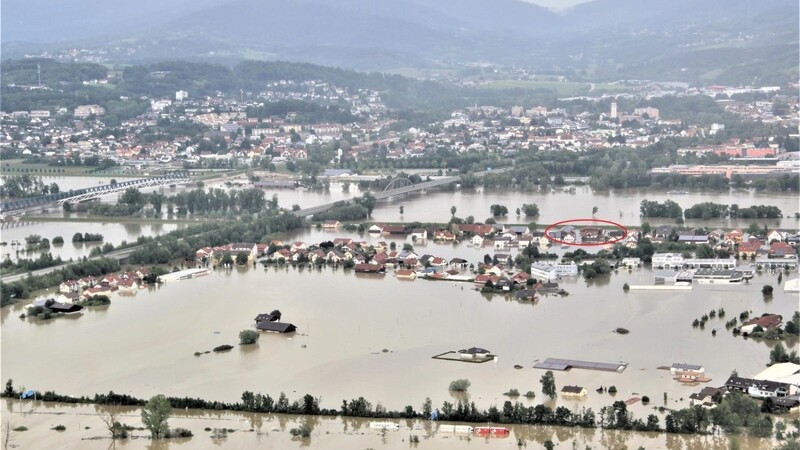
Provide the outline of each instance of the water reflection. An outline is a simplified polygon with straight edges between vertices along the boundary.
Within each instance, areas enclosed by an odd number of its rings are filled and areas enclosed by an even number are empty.
[[[256,445],[271,448],[304,447],[319,448],[372,448],[403,449],[411,446],[407,439],[412,435],[420,436],[425,442],[425,448],[460,448],[472,441],[488,448],[508,448],[518,443],[525,447],[541,448],[545,441],[551,440],[561,448],[636,448],[699,449],[725,449],[732,443],[726,436],[669,435],[658,433],[542,426],[510,425],[511,435],[507,438],[474,437],[437,431],[438,423],[419,420],[394,420],[402,426],[400,431],[375,430],[368,427],[372,419],[248,413],[220,411],[174,410],[169,422],[172,428],[179,427],[188,429],[194,433],[194,438],[151,441],[146,430],[133,430],[131,439],[111,441],[100,415],[114,414],[119,422],[138,428],[142,426],[139,408],[107,405],[81,405],[11,400],[4,400],[4,416],[8,416],[15,426],[24,425],[32,431],[15,435],[15,442],[22,447],[41,448],[71,447],[80,438],[81,448],[96,449],[119,448],[158,448],[205,447],[210,440],[215,446],[230,445],[236,448],[250,448]],[[770,442],[743,436],[735,438],[741,449],[757,449]],[[310,438],[292,437],[289,430],[305,426],[310,432]],[[54,422],[66,425],[66,433],[46,432]],[[233,430],[222,434],[220,429]]]

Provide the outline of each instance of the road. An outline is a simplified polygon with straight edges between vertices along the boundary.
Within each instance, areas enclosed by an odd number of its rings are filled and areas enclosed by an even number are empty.
[[[129,256],[132,252],[141,248],[141,245],[120,250],[116,250],[103,255],[95,256],[88,258],[90,260],[95,260],[104,258],[117,259],[123,259]],[[60,265],[37,270],[30,272],[33,276],[45,275],[64,268],[71,264],[73,264],[77,261],[72,261]],[[9,283],[21,280],[28,276],[28,272],[19,274],[7,275],[0,278],[0,282],[5,283]]]

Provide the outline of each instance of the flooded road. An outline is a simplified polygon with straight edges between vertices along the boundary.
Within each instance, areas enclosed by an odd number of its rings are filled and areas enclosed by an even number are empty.
[[[540,448],[547,439],[563,448],[638,448],[680,450],[729,449],[729,439],[716,436],[692,436],[571,428],[555,426],[534,426],[514,425],[508,426],[511,432],[508,438],[488,438],[448,433],[439,429],[440,423],[415,420],[393,420],[401,426],[398,431],[382,431],[369,428],[370,419],[222,412],[207,412],[191,410],[173,410],[168,426],[189,429],[195,435],[191,438],[151,441],[146,430],[132,430],[130,439],[117,441],[117,446],[128,449],[201,449],[218,446],[246,449],[255,448],[310,448],[319,449],[368,448],[394,450],[421,448],[449,449],[464,448],[506,449],[516,447],[519,441],[524,447]],[[116,412],[121,423],[141,428],[140,410],[135,408],[88,405],[68,405],[55,403],[8,401],[4,399],[1,407],[3,416],[9,418],[13,427],[24,426],[29,430],[13,433],[11,443],[22,448],[48,448],[106,450],[114,444],[99,415],[109,411]],[[747,450],[771,448],[772,442],[739,435],[736,439],[740,448]],[[292,438],[290,430],[305,425],[312,429],[310,438]],[[224,439],[213,437],[215,427],[231,430]],[[51,430],[55,425],[64,425],[65,431]],[[409,443],[411,436],[418,436],[419,444]]]
[[[157,394],[237,401],[244,390],[300,398],[305,392],[322,398],[322,407],[338,407],[343,399],[362,397],[395,410],[409,404],[419,409],[427,396],[438,406],[455,398],[446,390],[451,380],[467,377],[472,383],[467,398],[483,408],[506,401],[502,394],[511,388],[538,393],[534,401],[518,398],[529,405],[543,402],[539,381],[544,371],[531,368],[535,362],[550,357],[630,364],[623,373],[585,371],[555,372],[557,386],[576,384],[586,387],[589,394],[585,400],[558,399],[549,406],[592,407],[595,411],[616,401],[647,394],[653,401],[648,407],[636,402],[629,409],[640,418],[662,405],[679,408],[688,405],[688,396],[703,386],[683,386],[657,367],[678,362],[704,365],[713,387],[722,384],[734,368],[742,376],[753,376],[765,367],[771,344],[734,337],[724,329],[724,322],[749,309],[754,316],[768,312],[790,317],[798,305],[797,294],[784,293],[773,274],[758,274],[749,285],[722,286],[702,285],[691,291],[622,291],[622,284],[652,284],[651,270],[624,271],[588,283],[576,278],[561,283],[570,296],[546,296],[535,303],[517,301],[501,295],[490,296],[471,290],[471,284],[421,280],[401,281],[388,274],[384,277],[356,275],[341,269],[269,268],[218,270],[211,275],[192,280],[172,282],[128,297],[114,295],[110,307],[91,308],[82,315],[44,322],[18,319],[22,304],[2,309],[2,379],[13,378],[18,385],[77,396],[112,390],[145,398]],[[299,329],[295,335],[262,334],[258,344],[218,354],[193,355],[223,344],[237,345],[239,331],[252,327],[255,315],[275,309]],[[497,361],[475,364],[434,360],[433,355],[472,346],[485,347],[498,356]],[[430,244],[418,251],[446,256],[458,255],[474,263],[493,250]],[[690,326],[695,318],[724,306],[726,319],[711,319],[704,330]],[[318,242],[349,233],[331,234],[309,229],[292,238]],[[776,286],[774,298],[766,303],[759,289],[766,283]],[[596,387],[617,387],[616,396],[595,393]],[[617,326],[631,330],[627,336],[612,333]],[[384,240],[365,236],[370,241]]]
[[[101,246],[105,243],[110,243],[116,246],[124,241],[133,242],[137,240],[139,236],[152,236],[164,234],[187,225],[183,223],[166,223],[153,221],[152,223],[137,223],[111,222],[112,218],[108,218],[109,222],[72,222],[24,221],[3,223],[0,227],[1,240],[9,245],[0,247],[0,256],[4,259],[8,257],[14,260],[18,257],[25,258],[36,258],[40,253],[48,252],[65,260],[81,258],[90,254],[92,248]],[[51,241],[57,236],[61,236],[64,240],[63,246],[51,244],[50,249],[45,251],[32,250],[23,252],[26,237],[36,234]],[[83,233],[102,234],[105,239],[101,242],[72,243],[72,236],[76,233]],[[14,240],[23,244],[18,246],[11,245]]]

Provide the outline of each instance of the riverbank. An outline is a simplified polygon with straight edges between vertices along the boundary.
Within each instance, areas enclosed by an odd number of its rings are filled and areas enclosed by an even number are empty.
[[[242,402],[228,403],[195,398],[166,397],[173,410],[193,410],[206,413],[210,411],[232,413],[293,414],[309,418],[332,417],[343,419],[361,419],[378,420],[380,424],[392,424],[388,429],[400,430],[404,421],[408,431],[422,428],[419,423],[428,423],[428,436],[435,434],[452,435],[453,430],[447,427],[436,433],[441,423],[455,423],[494,426],[500,425],[547,426],[560,426],[569,428],[634,431],[651,433],[715,435],[707,426],[700,427],[691,420],[682,417],[686,411],[670,412],[667,417],[666,431],[660,428],[657,416],[651,414],[646,421],[630,416],[626,410],[626,402],[616,401],[614,405],[601,409],[599,419],[590,408],[574,412],[564,407],[553,408],[544,404],[529,406],[516,402],[506,401],[502,409],[494,407],[484,411],[459,400],[457,408],[445,401],[441,409],[435,407],[427,398],[420,413],[410,404],[400,412],[373,407],[371,403],[362,397],[350,401],[344,400],[340,409],[327,409],[320,406],[321,398],[307,394],[298,400],[293,400],[282,392],[275,400],[270,395],[245,391],[241,395]],[[50,391],[44,393],[27,390],[24,395],[28,400],[12,400],[22,396],[22,392],[16,392],[10,379],[1,395],[8,404],[19,402],[20,411],[27,407],[34,409],[38,405],[50,403],[76,405],[93,405],[100,411],[107,408],[142,407],[146,401],[129,395],[120,395],[112,392],[79,398],[63,395]],[[724,399],[721,406],[732,410],[728,413],[738,416],[738,423],[750,422],[749,432],[767,442],[772,442],[771,422],[769,433],[757,429],[755,424],[761,419],[761,414],[752,412],[741,406],[732,409],[729,405],[737,405],[746,399],[746,395],[734,393]],[[740,425],[733,429],[728,429],[728,416],[721,416],[716,420],[729,432],[726,438],[737,437]],[[797,436],[800,428],[786,431],[792,436]],[[687,423],[698,428],[683,428]],[[386,425],[371,428],[387,429]],[[499,438],[507,436],[500,433]]]
[[[730,439],[719,436],[670,435],[619,430],[593,430],[556,426],[507,425],[511,432],[507,438],[479,438],[444,431],[440,426],[455,422],[438,423],[420,420],[399,420],[400,430],[386,431],[369,428],[371,419],[216,411],[212,412],[192,409],[179,409],[172,412],[169,422],[171,428],[181,427],[193,431],[194,437],[158,442],[164,445],[172,444],[184,449],[203,449],[216,445],[237,448],[286,448],[307,447],[323,450],[339,450],[343,448],[379,448],[389,450],[406,450],[412,448],[460,449],[470,445],[490,449],[506,449],[519,443],[540,449],[548,439],[561,447],[593,448],[648,448],[728,450],[733,443]],[[137,428],[142,426],[139,407],[98,407],[87,405],[70,405],[51,402],[23,402],[3,399],[0,404],[12,427],[25,426],[27,431],[13,432],[11,444],[24,448],[47,448],[107,450],[113,442],[99,414],[104,411],[113,411],[119,421]],[[117,442],[128,449],[148,449],[154,446],[147,431],[133,430],[129,439]],[[739,435],[734,441],[742,450],[756,450],[772,445],[770,441]],[[305,425],[311,431],[308,438],[293,437],[290,431]],[[232,430],[214,439],[214,429]],[[410,444],[409,439],[414,435],[419,436],[420,444]],[[56,425],[64,425],[64,431],[52,430]]]

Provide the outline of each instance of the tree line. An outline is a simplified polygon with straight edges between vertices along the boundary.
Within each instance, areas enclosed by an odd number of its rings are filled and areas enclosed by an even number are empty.
[[[455,404],[445,400],[440,408],[435,410],[439,420],[481,423],[491,422],[505,424],[576,426],[576,427],[696,434],[714,434],[718,429],[734,435],[745,429],[753,436],[766,438],[772,436],[773,421],[764,414],[756,401],[741,393],[731,393],[721,399],[717,408],[709,410],[698,405],[668,412],[665,418],[665,427],[661,428],[658,416],[651,414],[645,419],[634,418],[623,401],[615,401],[612,405],[603,407],[597,415],[590,407],[574,412],[563,405],[554,409],[544,405],[526,406],[519,402],[505,401],[500,409],[494,405],[486,409],[478,409],[473,402],[464,402],[460,400]],[[428,419],[434,411],[431,400],[427,398],[419,412],[410,404],[401,410],[389,410],[380,404],[374,405],[363,397],[342,400],[340,408],[322,408],[318,397],[308,394],[299,399],[291,400],[282,391],[276,400],[267,394],[244,391],[239,402],[221,402],[189,397],[165,397],[169,407],[179,409],[187,408],[218,411],[224,410],[245,412],[378,418]],[[52,391],[37,392],[36,399],[75,404],[94,404],[144,407],[149,402],[126,394],[109,393],[77,397],[58,394]],[[8,380],[0,397],[17,398],[21,393],[14,389],[13,380]]]
[[[701,219],[705,220],[723,218],[741,218],[745,219],[762,218],[773,219],[782,217],[782,212],[778,207],[771,205],[758,205],[742,208],[737,204],[728,205],[711,202],[703,202],[694,205],[684,211],[676,202],[669,200],[662,202],[646,200],[642,200],[640,208],[640,215],[644,217],[682,219],[685,215],[685,219]]]
[[[3,177],[3,183],[0,187],[0,197],[4,198],[23,198],[34,197],[43,195],[56,194],[60,193],[60,188],[58,184],[54,182],[48,185],[42,181],[42,177],[31,176],[27,174],[22,175],[12,175]]]

